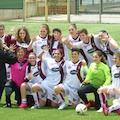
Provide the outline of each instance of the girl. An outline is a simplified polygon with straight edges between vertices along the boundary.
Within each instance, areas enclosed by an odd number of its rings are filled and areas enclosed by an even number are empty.
[[[32,50],[30,49],[35,48],[35,51],[37,57],[42,50],[43,50],[44,46],[47,46],[45,45],[49,46],[50,44],[50,39],[51,39],[49,26],[46,24],[42,24],[40,27],[40,31],[39,29],[40,34],[38,36],[34,35],[32,40],[31,41],[29,45],[28,50]],[[37,60],[39,60],[38,57]]]
[[[100,104],[99,96],[97,92],[97,90],[100,86],[105,85],[107,85],[111,83],[111,77],[109,68],[106,64],[102,63],[104,62],[103,59],[103,55],[101,51],[95,51],[93,55],[93,61],[95,62],[91,63],[91,64],[89,68],[89,71],[83,83],[82,82],[82,86],[78,89],[78,93],[79,97],[83,100],[86,105],[87,108],[91,106],[91,104],[89,103],[87,98],[85,94],[88,93],[89,93],[93,92],[95,97],[95,108],[98,110],[99,109],[101,105]]]
[[[38,57],[41,59],[42,59],[43,64],[45,64],[46,70],[46,77],[42,83],[40,84],[34,84],[32,87],[32,91],[34,92],[43,91],[44,95],[47,95],[47,97],[50,101],[51,99],[51,106],[54,107],[58,106],[58,101],[57,97],[54,96],[55,92],[54,94],[54,86],[58,85],[61,81],[62,82],[64,76],[63,71],[63,67],[62,67],[64,63],[63,58],[63,54],[61,49],[59,49],[55,50],[54,54],[54,58],[42,57],[43,53],[46,52],[46,48],[45,47]],[[42,100],[42,104],[41,102],[40,105],[45,106],[46,102],[45,98],[43,102]]]
[[[98,45],[99,41],[95,38],[97,37],[95,36],[90,37],[88,34],[88,31],[85,29],[83,29],[78,32],[78,33],[80,37],[81,41],[74,44],[70,43],[69,40],[66,39],[64,42],[67,46],[69,49],[74,48],[82,49],[83,52],[81,53],[83,56],[85,60],[88,64],[88,67],[93,61],[92,57],[95,50],[100,50],[101,48],[99,44]]]
[[[62,38],[63,40],[62,35],[62,33],[60,29],[58,28],[54,28],[53,30],[53,34],[51,39],[50,42],[50,47],[49,52],[52,58],[53,56],[54,58],[54,53],[56,49],[62,49],[65,61],[66,60],[68,60],[68,50],[66,46],[62,43]]]
[[[77,91],[80,85],[83,81],[85,76],[83,75],[86,74],[87,74],[88,69],[86,65],[86,62],[84,61],[80,61],[79,58],[79,49],[75,49],[75,48],[71,50],[72,61],[67,61],[65,62],[65,66],[64,68],[66,72],[66,78],[64,84],[60,84],[54,87],[54,90],[56,94],[59,99],[59,101],[61,104],[58,109],[64,109],[62,108],[66,107],[66,104],[63,98],[62,100],[63,97],[60,96],[62,96],[61,92],[65,94],[66,96],[68,93],[69,97],[69,101],[73,102],[72,103],[72,107],[75,108],[79,101],[79,97],[77,93]]]
[[[119,91],[120,83],[120,53],[114,53],[113,58],[113,62],[114,60],[115,65],[113,65],[111,70],[112,78],[112,84],[108,86],[104,86],[99,88],[98,90],[101,102],[101,106],[102,105],[106,106],[106,99],[108,99],[112,98],[116,99],[120,98],[120,96],[116,91],[115,89],[118,89]],[[102,112],[103,111],[102,107],[98,112]]]
[[[17,104],[20,105],[21,103],[21,97],[20,90],[20,86],[24,81],[25,74],[26,70],[26,66],[28,65],[28,61],[25,57],[25,49],[21,47],[18,47],[17,50],[17,54],[18,60],[15,64],[10,66],[11,68],[11,75],[12,81],[9,81],[9,83],[7,83],[5,88],[6,92],[6,105],[3,106],[6,107],[11,107],[11,102],[10,97],[13,91],[15,91],[15,93],[17,100]]]
[[[30,42],[30,37],[28,29],[24,26],[21,26],[17,31],[14,39],[9,39],[5,40],[7,44],[7,46],[10,46],[11,44],[14,46],[11,46],[15,49],[15,53],[17,53],[17,49],[18,47],[22,47],[26,49],[25,59],[26,58],[28,58],[29,53],[33,50],[29,51],[31,50],[28,50],[28,46]]]
[[[42,78],[40,77],[37,65],[36,59],[36,55],[34,53],[30,53],[28,59],[29,63],[26,69],[26,75],[25,82],[21,84],[20,91],[21,89],[22,102],[20,106],[19,107],[19,108],[23,108],[27,107],[27,103],[26,96],[28,93],[29,90],[31,92],[32,85],[36,83],[40,84],[42,82]],[[36,98],[36,94],[35,96],[36,93],[33,95],[35,99],[34,98],[35,104],[32,108],[39,108],[40,106],[38,100]]]

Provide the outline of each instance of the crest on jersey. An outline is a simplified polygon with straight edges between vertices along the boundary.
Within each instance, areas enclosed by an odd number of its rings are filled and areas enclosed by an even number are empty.
[[[71,69],[71,66],[68,66],[68,69]]]

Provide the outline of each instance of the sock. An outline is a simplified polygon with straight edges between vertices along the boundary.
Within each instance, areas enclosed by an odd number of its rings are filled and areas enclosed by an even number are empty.
[[[27,103],[26,97],[25,99],[22,99],[22,103]]]
[[[61,93],[57,95],[57,97],[60,103],[61,101],[61,103],[65,102],[65,100],[62,94]]]
[[[118,104],[113,104],[113,105],[109,107],[109,113],[115,110],[116,110],[120,109],[120,104],[116,103]]]
[[[38,93],[32,93],[33,95],[34,100],[35,104],[37,104],[38,106],[39,102],[39,98]]]
[[[104,93],[100,93],[99,96],[101,104],[102,105],[103,103],[106,107],[106,94]]]

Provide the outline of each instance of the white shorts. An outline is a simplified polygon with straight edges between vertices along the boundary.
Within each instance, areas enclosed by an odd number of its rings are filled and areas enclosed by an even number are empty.
[[[110,90],[109,93],[109,95],[106,95],[107,100],[108,99],[112,98],[116,99],[120,98],[120,95],[116,94],[114,91]],[[112,85],[108,85],[110,86],[107,86],[108,90],[112,87]]]
[[[55,95],[54,97],[55,93],[54,90],[54,86],[51,86],[47,85],[45,81],[44,81],[40,84],[38,84],[39,87],[43,89],[43,93],[47,95],[47,98],[51,100],[52,102],[57,103],[58,103],[58,99]]]
[[[77,91],[78,91],[78,88],[73,88],[69,86],[65,83],[61,85],[63,85],[63,88],[65,92],[65,96],[68,95],[69,95],[69,101],[70,101],[74,104],[78,104],[80,100],[80,96],[79,98]]]

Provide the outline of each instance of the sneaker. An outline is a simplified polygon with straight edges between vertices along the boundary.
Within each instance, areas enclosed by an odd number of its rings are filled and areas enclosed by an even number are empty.
[[[21,108],[26,108],[27,106],[27,104],[25,103],[20,103],[22,104],[18,107]]]
[[[31,108],[31,109],[35,109],[40,108],[40,104],[34,104]]]
[[[93,100],[89,100],[89,102],[91,106],[91,107],[95,107],[95,102]]]
[[[104,105],[102,105],[104,115],[107,116],[109,112],[109,108],[108,108]]]
[[[117,112],[118,115],[120,115],[120,109],[118,109]]]
[[[103,112],[103,108],[101,106],[99,110],[96,111],[99,112]]]
[[[5,108],[10,107],[11,107],[11,103],[6,103],[3,107]]]
[[[68,106],[69,105],[65,103],[67,102],[62,102],[64,103],[61,103],[58,109],[59,110],[61,110]]]
[[[70,100],[68,103],[68,106],[71,106],[72,104],[72,102]]]
[[[91,105],[90,103],[89,103],[87,104],[85,104],[88,109]]]

